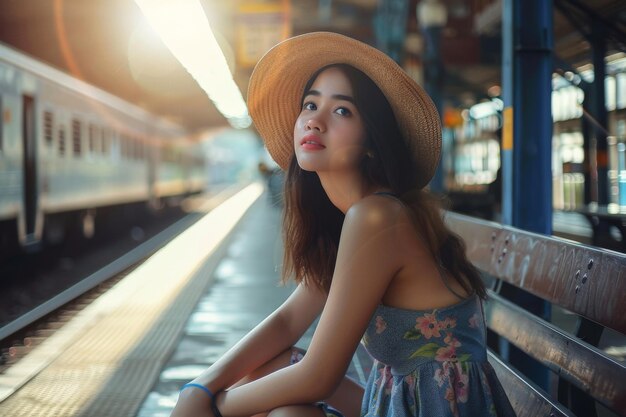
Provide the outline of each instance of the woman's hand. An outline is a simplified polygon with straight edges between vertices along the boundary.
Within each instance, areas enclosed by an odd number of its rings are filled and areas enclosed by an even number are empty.
[[[180,392],[178,400],[176,405],[172,412],[170,417],[215,417],[211,409],[211,399],[206,393],[199,389],[193,387],[189,387]]]

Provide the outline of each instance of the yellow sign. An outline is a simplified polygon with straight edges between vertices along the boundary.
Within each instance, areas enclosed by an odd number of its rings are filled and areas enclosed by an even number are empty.
[[[502,141],[502,150],[513,150],[513,107],[506,107],[503,112],[503,118]]]
[[[287,39],[291,34],[290,0],[267,0],[265,1],[241,1],[239,5],[236,20],[236,45],[238,66],[251,67],[272,47],[281,41]]]

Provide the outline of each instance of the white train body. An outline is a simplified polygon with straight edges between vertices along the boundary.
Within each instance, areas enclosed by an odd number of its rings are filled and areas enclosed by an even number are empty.
[[[7,225],[14,221],[19,244],[23,246],[40,242],[46,221],[59,213],[92,213],[100,207],[141,202],[157,207],[165,199],[202,191],[205,185],[204,174],[204,160],[199,146],[190,141],[185,130],[179,126],[155,116],[114,96],[5,46],[0,46],[0,221]]]

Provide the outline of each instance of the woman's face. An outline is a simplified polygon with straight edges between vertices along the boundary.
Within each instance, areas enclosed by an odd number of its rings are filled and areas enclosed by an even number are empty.
[[[364,153],[365,131],[362,119],[354,103],[352,88],[348,79],[340,69],[331,67],[320,73],[314,82],[304,98],[301,112],[296,121],[294,128],[294,148],[298,163],[303,170],[320,172],[325,171],[343,171],[357,170]]]

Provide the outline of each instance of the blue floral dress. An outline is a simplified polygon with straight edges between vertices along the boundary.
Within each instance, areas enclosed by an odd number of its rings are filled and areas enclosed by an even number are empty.
[[[444,308],[426,311],[408,310],[380,305],[375,312],[366,331],[362,341],[366,349],[375,360],[365,388],[361,416],[384,416],[403,417],[408,416],[435,417],[516,416],[493,369],[486,359],[486,330],[479,296],[470,296],[457,304]]]

